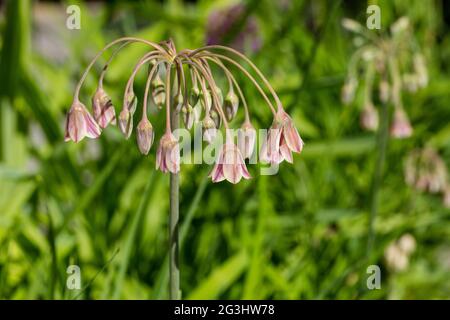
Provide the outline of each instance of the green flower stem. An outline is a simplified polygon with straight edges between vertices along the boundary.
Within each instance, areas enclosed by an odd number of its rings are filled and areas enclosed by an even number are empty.
[[[169,271],[170,275],[169,284],[170,300],[177,300],[181,299],[180,284],[179,255],[179,173],[170,173],[170,205],[169,228]],[[172,128],[177,130],[179,121],[179,116],[178,112],[172,112]],[[168,70],[170,74],[170,67]]]
[[[368,229],[367,250],[367,258],[370,260],[375,240],[375,233],[374,226],[376,217],[378,212],[379,192],[382,182],[383,167],[385,161],[389,130],[389,122],[388,105],[383,103],[381,110],[381,119],[380,127],[378,132],[377,145],[377,156],[372,183],[371,191],[371,203],[369,221]]]

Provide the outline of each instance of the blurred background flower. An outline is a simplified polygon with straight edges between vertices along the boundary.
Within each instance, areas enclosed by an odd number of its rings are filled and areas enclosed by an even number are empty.
[[[250,12],[246,7],[245,3],[237,3],[237,4],[221,9],[215,10],[209,14],[206,30],[206,42],[208,45],[229,43],[230,46],[242,52],[251,51],[256,52],[262,47],[262,41],[259,27],[256,18],[248,13]]]

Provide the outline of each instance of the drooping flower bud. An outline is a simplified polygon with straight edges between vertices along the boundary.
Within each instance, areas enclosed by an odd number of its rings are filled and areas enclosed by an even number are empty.
[[[165,173],[169,172],[174,173],[179,172],[180,168],[180,157],[179,144],[177,140],[174,135],[170,132],[166,132],[161,138],[159,146],[157,151],[156,164],[156,169],[158,169]]]
[[[203,136],[204,140],[210,143],[215,139],[217,132],[217,130],[214,122],[208,114],[207,114],[203,120],[202,123],[203,132]]]
[[[233,90],[230,90],[227,95],[225,99],[224,107],[226,116],[228,121],[231,121],[235,116],[237,112],[239,103],[239,99],[237,95],[235,94]]]
[[[221,124],[221,118],[218,112],[217,111],[212,109],[211,111],[210,109],[210,115],[211,119],[214,121],[216,129],[220,128]]]
[[[256,131],[255,129],[249,121],[246,121],[242,126],[238,132],[238,147],[244,159],[248,158],[249,159],[250,159],[253,153],[255,145],[256,137]]]
[[[222,91],[219,87],[216,86],[215,89],[216,96],[218,99],[219,106],[222,106],[224,102]]]
[[[292,152],[300,153],[302,151],[304,143],[295,127],[291,118],[281,107],[277,113],[266,139],[263,143],[260,153],[261,160],[271,163],[280,163],[285,160],[291,163],[293,162]]]
[[[137,141],[139,149],[142,154],[147,155],[153,143],[154,139],[154,131],[150,121],[146,118],[144,116],[137,126]]]
[[[101,87],[99,87],[94,95],[92,99],[94,118],[101,128],[105,128],[109,123],[115,124],[116,122],[115,111],[111,99]]]
[[[93,138],[97,138],[101,134],[101,130],[99,126],[83,104],[78,101],[74,101],[69,111],[66,119],[65,134],[65,141],[71,140],[77,143],[85,137]]]
[[[196,106],[199,101],[200,96],[201,94],[199,88],[196,86],[194,86],[190,91],[189,98],[189,102],[191,106]]]
[[[400,108],[399,108],[395,110],[393,122],[391,126],[390,131],[392,137],[401,139],[410,137],[412,134],[413,129],[412,128],[408,118],[404,110]]]
[[[154,102],[156,106],[160,109],[164,106],[165,100],[165,89],[164,84],[160,77],[158,73],[157,73],[151,85],[152,91],[152,97]]]
[[[127,139],[130,137],[132,131],[133,123],[133,118],[129,110],[124,108],[120,113],[119,116],[119,127],[121,131]]]
[[[175,97],[175,108],[176,112],[180,113],[181,112],[183,107],[185,104],[184,98],[180,91],[180,93]]]
[[[212,100],[210,92],[208,91],[205,92],[201,91],[200,94],[200,100],[202,108],[203,108],[206,110],[211,110],[212,104]],[[206,99],[206,103],[205,105],[205,101]]]
[[[202,107],[200,101],[198,101],[196,105],[193,108],[194,119],[194,123],[198,123],[200,121],[202,113]]]
[[[127,140],[130,136],[132,132],[133,128],[133,116],[136,109],[137,103],[137,99],[136,95],[132,92],[129,92],[126,97],[126,103],[123,107],[122,111],[119,115],[119,127],[122,132],[125,136]]]
[[[377,110],[375,108],[372,103],[367,103],[364,107],[361,113],[360,120],[360,124],[363,129],[371,131],[376,131],[378,128],[379,123],[378,114]]]
[[[181,109],[182,114],[183,118],[183,122],[185,126],[186,129],[190,130],[192,127],[194,123],[195,117],[194,109],[188,104],[187,106],[183,106]]]

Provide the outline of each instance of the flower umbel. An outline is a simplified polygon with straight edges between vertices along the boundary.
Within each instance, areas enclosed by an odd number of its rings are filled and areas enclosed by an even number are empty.
[[[360,118],[360,122],[363,129],[374,131],[378,129],[378,115],[374,107],[373,93],[378,83],[378,97],[381,104],[392,104],[395,109],[394,123],[391,129],[392,137],[401,139],[411,136],[413,131],[402,103],[402,95],[403,91],[414,92],[428,84],[428,73],[424,57],[421,52],[412,32],[412,27],[407,17],[401,17],[391,25],[390,32],[379,34],[371,33],[364,27],[356,21],[349,19],[343,19],[342,24],[344,28],[355,34],[355,43],[357,39],[358,47],[352,55],[349,62],[347,79],[342,88],[341,97],[343,104],[348,104],[353,101],[359,83],[363,84],[364,98],[364,107]],[[359,81],[360,76],[364,77],[363,81]]]
[[[225,144],[219,146],[220,152],[211,175],[213,182],[225,180],[235,183],[250,178],[244,159],[250,159],[253,155],[256,142],[256,129],[251,125],[250,113],[244,93],[228,65],[236,67],[254,84],[274,116],[270,132],[261,152],[262,158],[273,163],[279,163],[284,160],[293,162],[292,152],[301,153],[303,146],[303,142],[295,127],[291,118],[284,110],[279,97],[262,73],[245,55],[234,49],[219,45],[211,45],[193,50],[188,49],[177,51],[174,44],[171,40],[158,43],[131,37],[114,40],[98,53],[85,71],[75,90],[74,101],[67,116],[65,139],[77,142],[85,137],[96,138],[100,135],[101,129],[116,123],[116,115],[112,100],[102,87],[108,66],[119,51],[128,44],[140,42],[147,45],[151,49],[138,60],[125,87],[122,109],[118,115],[118,125],[127,140],[130,137],[135,126],[137,143],[140,152],[145,155],[149,153],[155,137],[154,129],[148,118],[148,114],[162,114],[159,110],[165,108],[165,133],[159,141],[156,158],[156,169],[174,174],[180,172],[180,145],[171,127],[178,128],[180,117],[186,129],[190,130],[194,124],[201,122],[203,130],[203,139],[208,142],[219,141],[216,137],[222,130],[227,132],[230,128],[229,122],[234,121],[239,110],[243,110],[245,119],[238,133],[237,145],[227,137]],[[97,89],[92,98],[93,117],[79,100],[80,89],[89,71],[99,57],[108,49],[120,43],[105,64],[100,75]],[[134,121],[138,100],[133,88],[136,75],[146,65],[148,70],[142,106],[142,117],[136,126]],[[225,98],[214,77],[212,64],[222,70],[228,84]],[[242,65],[242,61],[251,67],[251,72],[247,71]],[[148,104],[152,104],[158,108],[149,109]],[[228,55],[222,55],[216,51],[224,51]],[[416,65],[421,68],[420,61]]]

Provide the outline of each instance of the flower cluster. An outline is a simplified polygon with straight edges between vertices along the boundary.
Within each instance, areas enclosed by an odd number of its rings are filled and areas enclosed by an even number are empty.
[[[97,138],[108,125],[118,123],[119,128],[127,139],[131,136],[134,127],[134,117],[139,103],[133,88],[134,80],[141,67],[148,65],[148,73],[142,105],[142,116],[136,126],[136,136],[139,149],[142,154],[148,155],[156,135],[148,116],[148,106],[151,100],[158,109],[165,109],[166,129],[160,140],[156,155],[156,168],[164,172],[178,173],[180,169],[180,145],[171,127],[179,125],[175,119],[181,118],[185,128],[189,130],[196,122],[202,126],[204,140],[211,143],[222,128],[227,132],[225,142],[221,147],[213,169],[210,175],[214,182],[225,180],[235,183],[251,177],[244,162],[254,154],[256,138],[256,131],[251,122],[250,115],[246,100],[238,83],[229,68],[230,64],[249,78],[261,94],[274,117],[269,133],[261,148],[260,158],[270,163],[293,162],[292,152],[301,153],[303,146],[303,142],[290,117],[285,111],[275,91],[257,67],[243,54],[231,48],[217,45],[206,46],[195,50],[184,50],[177,52],[173,41],[165,41],[157,44],[143,39],[127,37],[118,39],[110,43],[97,54],[86,69],[76,88],[73,102],[67,116],[65,139],[80,142],[84,137]],[[103,88],[103,81],[108,65],[119,51],[129,43],[144,43],[152,49],[142,56],[136,64],[126,85],[124,92],[122,109],[116,118],[116,112],[111,100]],[[108,49],[116,44],[121,44],[113,53],[105,65],[99,78],[98,87],[92,98],[93,117],[79,98],[80,89],[90,69],[101,55]],[[236,144],[229,133],[229,124],[236,116],[241,104],[244,112],[244,120],[238,132]],[[228,84],[227,93],[224,97],[213,75],[211,64],[216,66],[223,72]],[[257,78],[240,64],[238,58],[250,65]],[[224,50],[228,55],[215,52]]]
[[[433,148],[427,147],[428,148],[414,150],[409,154],[405,163],[405,180],[407,184],[422,192],[437,193],[441,193],[443,197],[443,202],[446,207],[450,207],[450,185],[448,171],[446,166],[443,160]]]
[[[360,118],[360,123],[363,129],[374,131],[378,129],[378,113],[374,105],[373,92],[377,83],[378,91],[378,102],[383,103],[391,103],[394,107],[394,113],[390,131],[391,136],[395,138],[406,138],[412,135],[413,129],[403,106],[402,97],[402,90],[413,92],[428,85],[428,75],[424,57],[418,50],[418,45],[414,40],[408,18],[402,17],[391,25],[389,34],[378,35],[369,31],[356,21],[349,19],[343,19],[342,24],[344,28],[354,33],[355,37],[354,41],[358,48],[353,54],[350,59],[347,77],[341,92],[341,99],[344,104],[350,104],[354,99],[360,80],[360,75],[363,75],[364,95],[363,106]]]

